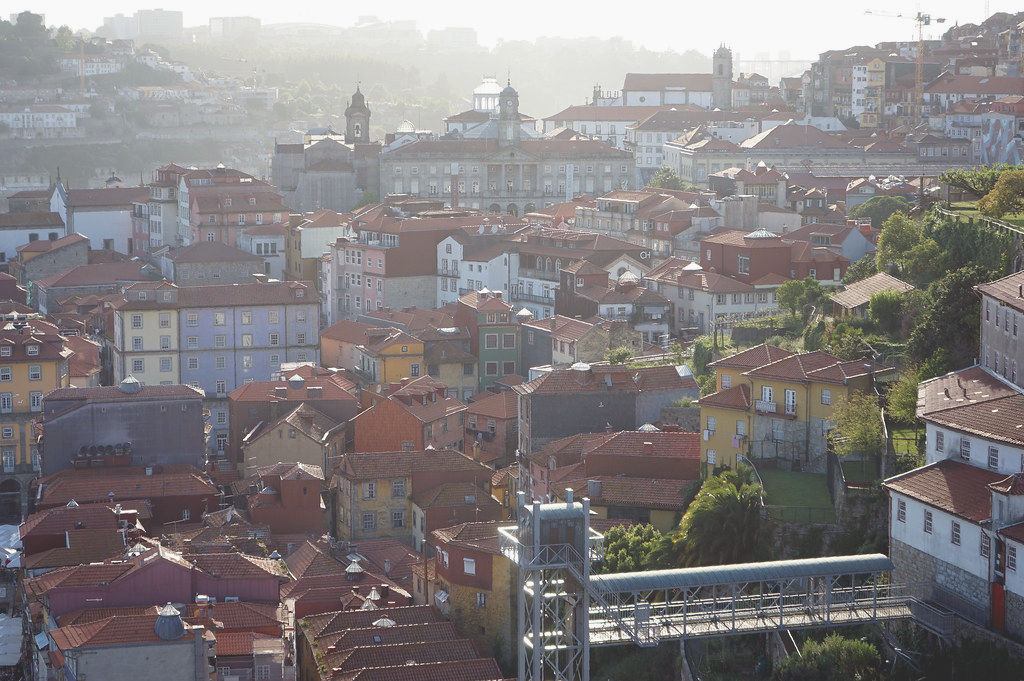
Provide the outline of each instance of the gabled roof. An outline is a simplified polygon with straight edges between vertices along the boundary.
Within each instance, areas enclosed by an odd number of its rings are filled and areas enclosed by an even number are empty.
[[[121,647],[149,643],[161,643],[166,642],[156,632],[155,627],[159,614],[153,614],[130,616],[115,616],[88,624],[63,626],[50,630],[49,634],[58,649],[65,651],[83,648],[102,647]],[[194,631],[186,628],[180,640],[191,640],[195,635]]]
[[[35,282],[37,286],[46,287],[71,287],[113,285],[125,282],[146,281],[150,279],[143,271],[143,265],[133,262],[110,262],[82,265],[47,276]]]
[[[64,222],[60,214],[55,212],[41,211],[39,212],[0,213],[0,230],[7,229],[54,228],[64,228]],[[48,242],[45,238],[36,241]]]
[[[975,366],[922,382],[918,388],[917,414],[919,418],[942,426],[996,440],[1004,441],[1019,446],[1024,444],[1024,396],[1019,389],[979,366]]]
[[[769,129],[740,143],[740,147],[744,149],[783,149],[812,147],[816,148],[851,149],[850,145],[839,138],[831,135],[813,126],[793,123],[786,123]]]
[[[994,281],[981,284],[975,287],[975,290],[982,294],[989,296],[1018,311],[1024,312],[1024,271],[1015,273]]]
[[[130,211],[132,202],[139,202],[148,200],[150,193],[148,187],[113,187],[111,188],[89,189],[72,189],[67,191],[67,202],[70,208],[116,208]]]
[[[161,470],[147,476],[145,470],[137,467],[94,469],[72,469],[60,471],[39,479],[38,506],[65,506],[72,499],[81,504],[92,502],[107,502],[112,491],[115,501],[177,496],[217,496],[218,491],[207,476],[192,466],[163,466]]]
[[[209,241],[201,240],[187,246],[171,250],[165,257],[176,264],[230,262],[262,262],[262,258],[219,241]]]
[[[823,350],[809,352],[792,355],[747,371],[743,375],[764,378],[798,382],[820,381],[841,384],[845,384],[850,378],[866,375],[878,370],[891,370],[891,367],[876,367],[869,361],[851,361],[845,362]]]
[[[732,409],[742,411],[746,411],[751,406],[750,389],[747,384],[740,384],[702,397],[694,403],[702,407],[710,407]]]
[[[324,480],[324,475],[320,466],[296,462],[281,462],[257,468],[257,472],[260,477],[278,477],[283,480]],[[291,414],[298,412],[305,405],[301,405],[291,412]]]
[[[501,504],[489,494],[487,490],[472,482],[446,482],[431,488],[414,493],[413,497],[414,503],[422,509],[434,508],[467,507],[478,509],[490,506],[500,506]]]
[[[890,490],[910,497],[943,511],[975,523],[981,523],[991,518],[991,494],[987,485],[1004,480],[1005,475],[949,459],[940,461],[885,480],[882,484]]]
[[[18,527],[21,539],[33,534],[45,535],[50,534],[61,534],[68,530],[83,529],[108,531],[117,529],[118,523],[113,506],[105,503],[87,504],[78,504],[73,507],[61,506],[45,509],[32,514]]]
[[[794,353],[776,346],[765,343],[709,363],[709,367],[741,370],[745,371],[771,363],[787,357],[791,357]]]
[[[914,289],[914,286],[883,272],[879,272],[866,278],[847,285],[843,290],[832,295],[830,299],[836,304],[847,309],[854,309],[870,302],[871,297],[876,293],[893,290],[901,294]]]
[[[432,539],[447,545],[456,545],[471,549],[495,554],[499,554],[498,535],[498,528],[507,525],[507,521],[487,521],[485,522],[465,522],[450,527],[438,529],[431,533]]]
[[[342,320],[320,331],[320,337],[342,342],[350,343],[356,345],[364,343],[366,339],[366,333],[369,329],[374,328],[372,325],[366,324],[351,320]]]
[[[583,392],[595,392],[617,390],[635,392],[658,390],[692,390],[698,387],[695,380],[686,367],[665,366],[632,368],[619,365],[606,365],[594,366],[582,365],[587,368],[565,369],[555,369],[525,384],[514,386],[513,390],[522,395],[541,394],[559,394]]]
[[[518,418],[518,394],[511,390],[503,390],[497,393],[493,393],[469,403],[467,407],[467,415],[505,420]]]
[[[339,475],[350,479],[369,480],[382,478],[407,477],[417,472],[432,471],[480,471],[481,480],[489,479],[491,473],[490,469],[460,452],[448,449],[433,450],[433,449],[414,451],[361,453],[345,453],[339,468]]]

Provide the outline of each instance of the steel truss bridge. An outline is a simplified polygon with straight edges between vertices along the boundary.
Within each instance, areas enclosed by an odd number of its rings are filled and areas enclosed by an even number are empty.
[[[631,644],[649,648],[663,641],[779,631],[787,629],[843,626],[910,618],[915,601],[907,589],[888,583],[893,564],[889,558],[880,554],[741,564],[687,569],[590,575],[591,562],[603,559],[603,537],[589,525],[589,499],[574,503],[569,489],[566,503],[526,503],[523,491],[519,493],[518,525],[498,529],[501,552],[519,567],[518,620],[518,681],[589,681],[590,646]]]

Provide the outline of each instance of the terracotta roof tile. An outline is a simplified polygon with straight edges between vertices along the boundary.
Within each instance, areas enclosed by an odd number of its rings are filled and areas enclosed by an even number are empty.
[[[555,369],[529,382],[511,388],[519,394],[551,394],[621,390],[636,392],[655,390],[692,390],[698,388],[695,380],[685,367],[670,366],[633,368],[619,365],[593,366],[586,370],[562,369]]]
[[[751,403],[749,385],[742,384],[718,391],[709,395],[701,397],[695,404],[704,407],[711,407],[731,409],[745,411],[749,408]]]
[[[965,463],[946,459],[885,480],[883,485],[890,490],[910,497],[946,512],[976,523],[981,523],[991,518],[991,496],[988,485],[1002,480],[1007,476]]]
[[[501,506],[499,502],[490,495],[487,490],[471,482],[448,482],[414,493],[413,500],[421,509],[434,508],[470,506],[477,509],[489,506]]]
[[[64,470],[39,479],[40,490],[37,504],[39,507],[64,506],[73,499],[80,503],[107,501],[112,491],[116,501],[137,499],[156,498],[166,496],[202,495],[217,496],[218,490],[205,475],[192,466],[164,466],[162,471],[147,476],[143,468]]]
[[[53,212],[25,212],[21,213],[0,213],[0,229],[47,228],[64,228],[64,222],[59,213]],[[40,238],[38,241],[46,244],[55,242]]]
[[[171,250],[165,257],[176,264],[195,263],[238,262],[262,262],[262,258],[219,241],[198,241],[190,245]]]
[[[451,662],[441,662],[413,665],[405,665],[364,669],[356,673],[348,675],[332,675],[332,681],[494,681],[504,678],[494,658],[478,658]]]
[[[459,452],[447,449],[435,450],[405,451],[399,452],[345,453],[340,466],[340,473],[349,479],[364,480],[409,476],[416,472],[427,471],[479,471],[482,479],[489,479],[491,473],[490,469]]]
[[[128,210],[133,202],[146,201],[150,194],[148,187],[114,187],[110,188],[90,189],[76,189],[68,190],[67,195],[68,206],[75,208],[108,207],[114,207]]]
[[[215,632],[216,641],[215,646],[215,653],[217,657],[239,656],[252,657],[254,641],[261,640],[274,640],[278,637],[250,631],[251,632]]]
[[[514,419],[518,417],[518,395],[510,390],[503,390],[497,393],[493,393],[472,402],[467,407],[467,414],[496,419]]]
[[[80,265],[65,271],[53,274],[38,280],[35,285],[47,288],[54,287],[73,287],[111,285],[123,283],[149,280],[148,276],[144,274],[142,265],[134,262],[111,262]]]
[[[334,677],[340,672],[352,673],[364,669],[401,666],[412,662],[418,666],[429,663],[477,659],[477,654],[473,643],[467,639],[447,640],[444,645],[437,645],[433,642],[416,642],[397,644],[375,644],[355,647],[329,654],[324,662],[332,670]]]
[[[146,643],[156,643],[164,641],[156,633],[154,628],[158,615],[153,614],[130,616],[116,616],[87,624],[62,626],[48,632],[58,649],[65,651],[82,648],[116,646],[123,646]],[[181,640],[191,639],[195,634],[187,628]]]
[[[1024,396],[1017,388],[995,376],[979,365],[923,382],[919,385],[917,415],[924,420],[960,431],[1017,444],[1024,444]]]

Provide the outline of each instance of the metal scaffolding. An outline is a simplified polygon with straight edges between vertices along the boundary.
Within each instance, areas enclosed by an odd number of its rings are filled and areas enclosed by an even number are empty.
[[[519,567],[518,621],[520,634],[518,650],[518,681],[589,681],[590,646],[630,643],[643,647],[656,646],[660,641],[880,622],[911,617],[911,594],[887,581],[893,565],[887,556],[875,554],[591,576],[590,563],[603,557],[603,536],[589,527],[589,499],[575,502],[569,489],[566,503],[526,504],[524,492],[519,493],[518,525],[498,529],[502,553]]]

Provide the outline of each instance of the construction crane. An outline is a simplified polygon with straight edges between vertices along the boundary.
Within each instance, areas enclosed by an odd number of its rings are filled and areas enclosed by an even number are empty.
[[[901,13],[896,13],[880,11],[865,10],[866,15],[888,18],[902,18],[907,17],[912,18],[916,25],[918,42],[916,58],[916,72],[914,106],[916,110],[916,117],[918,122],[922,121],[923,107],[923,67],[924,47],[923,28],[932,24],[933,19],[930,14],[918,11],[915,15],[905,15]],[[946,18],[935,18],[934,22],[938,24],[945,23]]]

